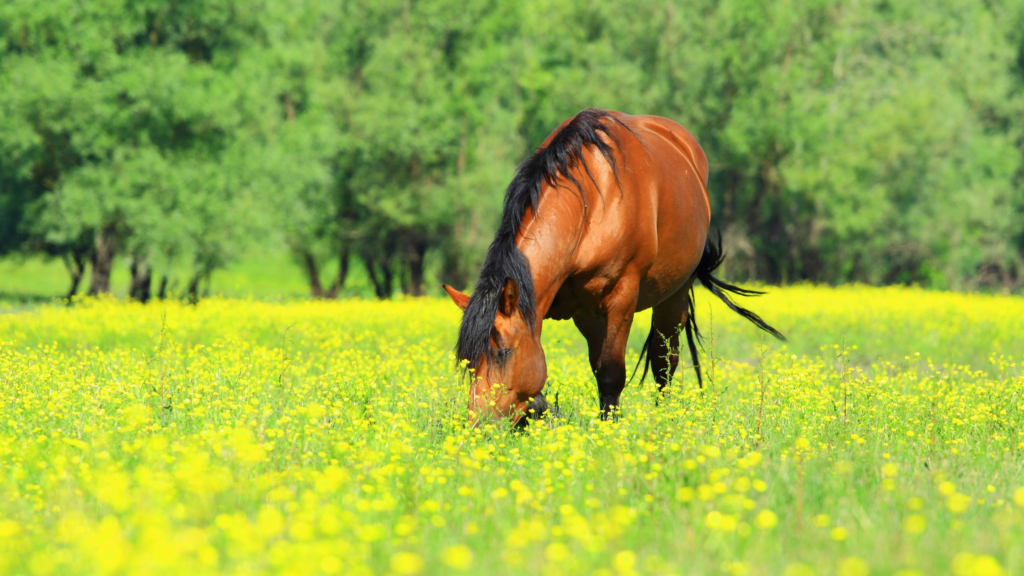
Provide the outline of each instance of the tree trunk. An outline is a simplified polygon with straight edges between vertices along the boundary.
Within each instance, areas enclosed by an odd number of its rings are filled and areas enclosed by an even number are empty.
[[[465,288],[469,283],[468,275],[466,272],[462,256],[457,249],[453,242],[448,242],[442,247],[443,265],[443,280],[449,284],[461,290]]]
[[[376,297],[380,299],[386,299],[390,297],[392,289],[393,276],[387,261],[386,256],[378,263],[381,269],[379,277],[373,260],[369,258],[365,260],[368,273],[375,290]]]
[[[304,251],[302,257],[306,268],[307,278],[310,284],[311,294],[312,298],[319,299],[324,295],[319,276],[319,270],[315,259],[309,251]]]
[[[116,250],[111,231],[108,227],[97,233],[95,239],[95,245],[92,257],[92,275],[89,295],[96,295],[110,292],[110,277]]]
[[[375,293],[378,298],[382,298],[383,289],[375,271],[373,260],[366,259],[364,260],[368,275],[374,287]]]
[[[190,303],[194,305],[198,303],[199,299],[199,285],[203,275],[201,272],[197,272],[189,282],[188,291],[188,298]]]
[[[414,251],[413,256],[409,261],[410,272],[409,295],[416,297],[424,296],[424,261],[427,248],[426,243],[420,242],[414,243]]]
[[[343,249],[340,254],[338,276],[325,297],[333,299],[336,298],[343,288],[347,277],[349,262],[349,253],[347,249]]]
[[[730,183],[726,186],[723,201],[722,219],[720,221],[720,229],[727,229],[733,224],[733,220],[736,209],[736,192],[742,178],[742,173],[737,169],[727,171],[727,177]]]
[[[150,268],[145,260],[141,259],[133,259],[131,270],[132,277],[129,292],[129,297],[145,304],[149,300],[150,295],[152,280]]]
[[[399,266],[397,272],[397,279],[399,284],[399,288],[403,294],[408,296],[411,295],[411,286],[409,270],[409,260],[399,260]]]
[[[161,279],[157,296],[160,300],[164,300],[166,298],[168,285],[168,275],[164,274]]]
[[[84,274],[85,263],[83,254],[74,250],[69,254],[63,254],[63,261],[71,277],[71,284],[65,299],[71,300],[77,293],[81,280]]]
[[[389,299],[393,291],[393,274],[389,263],[387,257],[383,257],[380,264],[383,280],[383,294],[379,296],[380,298]]]
[[[285,106],[286,120],[290,123],[294,122],[296,113],[296,107],[295,103],[290,94],[285,94],[283,98]]]

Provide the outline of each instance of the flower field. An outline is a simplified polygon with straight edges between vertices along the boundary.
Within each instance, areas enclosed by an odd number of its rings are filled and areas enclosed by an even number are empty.
[[[570,322],[544,323],[549,375],[545,393],[561,414],[514,433],[503,427],[467,428],[466,392],[451,359],[460,313],[447,299],[277,303],[210,299],[193,306],[170,301],[145,306],[102,299],[0,315],[0,574],[595,574],[999,576],[1024,573],[1024,299],[1010,297],[946,294],[907,288],[775,288],[749,305],[792,339],[787,346],[763,340],[743,320],[698,294],[698,317],[705,340],[706,389],[697,391],[692,371],[681,368],[668,396],[661,399],[651,384],[628,384],[618,421],[600,421],[584,343]],[[633,361],[646,334],[647,314],[640,314],[631,339]]]

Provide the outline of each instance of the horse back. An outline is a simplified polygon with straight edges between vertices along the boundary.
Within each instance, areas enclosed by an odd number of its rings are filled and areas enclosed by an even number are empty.
[[[695,138],[686,129],[667,119],[654,116],[633,116],[609,111],[618,122],[608,119],[603,122],[612,133],[600,136],[613,150],[611,159],[592,148],[582,149],[580,165],[575,166],[571,178],[560,177],[558,183],[545,183],[538,220],[524,227],[523,236],[530,229],[531,244],[551,242],[551,250],[570,250],[573,256],[566,280],[550,312],[551,317],[566,317],[579,306],[599,315],[625,286],[633,286],[638,310],[655,305],[683,287],[700,259],[710,220],[710,209],[707,196],[708,160]],[[545,150],[572,119],[558,127],[540,147]],[[548,263],[540,256],[531,258],[531,267],[539,270]],[[537,247],[529,246],[527,251],[532,253]]]

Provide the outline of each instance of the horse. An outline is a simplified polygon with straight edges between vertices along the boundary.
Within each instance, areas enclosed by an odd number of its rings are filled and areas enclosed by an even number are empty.
[[[735,304],[727,293],[745,296],[761,294],[722,281],[713,275],[724,259],[720,246],[709,237],[711,211],[707,188],[709,167],[707,158],[694,136],[676,122],[660,117],[587,108],[561,123],[517,169],[505,193],[501,221],[486,256],[472,297],[446,285],[442,286],[463,314],[456,347],[457,360],[472,378],[469,402],[470,421],[478,425],[487,417],[517,422],[529,412],[542,412],[546,406],[542,393],[547,373],[541,338],[543,319],[572,320],[587,342],[590,364],[597,381],[602,419],[618,412],[620,396],[626,384],[626,345],[635,312],[653,307],[650,332],[640,355],[645,368],[641,383],[650,369],[662,392],[678,366],[680,333],[685,331],[699,386],[703,386],[695,341],[700,342],[694,311],[693,285],[696,280],[757,327],[784,341],[784,336],[752,312]]]

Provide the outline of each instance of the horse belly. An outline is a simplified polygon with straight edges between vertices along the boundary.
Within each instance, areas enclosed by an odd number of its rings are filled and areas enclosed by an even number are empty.
[[[548,319],[561,320],[570,319],[579,309],[579,303],[571,287],[571,282],[565,282],[559,289],[548,310],[544,317]]]

